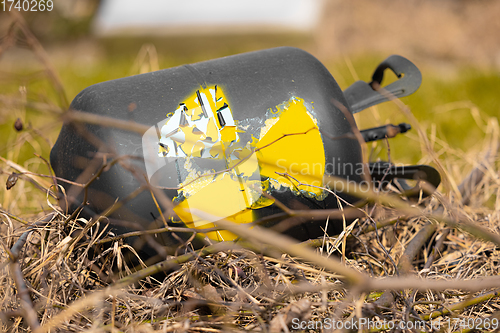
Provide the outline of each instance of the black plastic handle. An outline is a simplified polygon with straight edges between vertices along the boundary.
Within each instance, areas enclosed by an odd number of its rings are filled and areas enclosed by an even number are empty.
[[[374,181],[383,182],[398,182],[407,196],[418,196],[419,190],[420,190],[418,186],[412,188],[404,181],[405,179],[412,180],[424,180],[431,184],[434,188],[438,187],[441,181],[441,177],[438,171],[433,167],[426,165],[419,165],[397,166],[391,164],[387,162],[375,162],[369,164],[370,175]]]
[[[388,98],[376,91],[382,82],[385,70],[390,69],[396,74],[399,79],[383,88],[392,95],[399,98],[412,94],[419,88],[422,81],[422,75],[418,68],[409,60],[399,55],[392,55],[378,65],[372,77],[370,84],[363,81],[358,81],[353,84],[344,91],[345,96],[353,114],[361,111],[369,107],[389,100]]]

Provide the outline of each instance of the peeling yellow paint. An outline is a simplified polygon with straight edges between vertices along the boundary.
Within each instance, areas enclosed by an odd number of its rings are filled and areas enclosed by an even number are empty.
[[[325,163],[324,149],[316,119],[308,112],[303,99],[293,97],[288,101],[268,110],[268,118],[261,127],[257,128],[253,125],[240,126],[237,120],[233,119],[228,103],[221,88],[217,86],[199,90],[185,100],[171,118],[179,124],[177,128],[168,123],[162,129],[162,140],[158,156],[169,154],[173,157],[185,157],[184,170],[188,172],[180,186],[178,193],[182,200],[175,206],[174,210],[182,221],[189,227],[204,229],[216,226],[218,220],[224,219],[237,223],[250,223],[256,219],[256,210],[272,205],[274,201],[262,195],[262,191],[270,192],[281,187],[286,187],[294,193],[300,190],[318,198],[322,197],[323,190],[308,185],[322,186]],[[215,170],[198,170],[191,161],[192,157],[225,161],[225,169]],[[236,239],[236,235],[224,230],[206,233],[209,238],[220,241]],[[209,219],[197,217],[195,211],[202,211],[214,217]],[[248,142],[240,143],[240,135],[247,134]],[[177,143],[176,149],[169,149],[170,140]],[[292,182],[286,175],[294,177],[297,181]],[[306,165],[309,169],[307,173],[302,172]]]
[[[286,177],[281,176],[278,174],[287,174],[295,178],[300,183],[321,187],[325,168],[325,156],[323,144],[317,124],[307,110],[302,99],[298,98],[293,98],[278,107],[278,113],[275,121],[269,128],[267,120],[265,126],[261,131],[261,137],[257,145],[257,155],[259,162],[261,175],[278,180],[279,184],[293,190],[294,184]],[[298,187],[315,195],[321,195],[323,190],[316,187],[303,185]]]
[[[234,168],[238,176],[251,177],[255,172],[259,170],[259,166],[257,158],[256,153],[251,153],[251,155],[241,156],[240,158],[237,162],[244,160],[244,161],[236,165],[235,166]]]
[[[171,115],[162,127],[160,131],[160,146],[158,152],[158,157],[186,158],[194,156],[204,158],[215,158],[224,159],[228,157],[225,154],[225,144],[229,144],[234,141],[238,141],[238,135],[235,129],[235,124],[231,110],[228,104],[223,91],[215,86],[197,90],[183,102],[179,104],[179,108],[174,112],[168,114]]]
[[[237,179],[233,179],[229,173],[225,173],[217,176],[214,181],[177,205],[174,210],[181,219],[188,227],[203,228],[210,227],[211,224],[222,218],[229,218],[233,215],[237,215],[244,211],[252,212],[252,203],[257,202],[260,197],[260,192],[253,189],[260,187],[260,181],[248,181],[242,189]],[[214,220],[208,220],[198,217],[193,213],[193,209],[204,212],[214,217]],[[244,224],[252,221],[253,215],[249,214],[245,214],[246,218],[252,216],[251,220],[245,220]],[[239,215],[237,220],[241,221],[241,216]]]
[[[235,141],[237,137],[236,134],[236,127],[234,126],[225,126],[221,131],[221,140],[224,142],[228,142]]]
[[[181,189],[177,192],[181,193],[182,192],[184,196],[188,196],[192,195],[198,191],[198,190],[207,186],[214,180],[214,170],[205,170],[201,172],[193,168],[192,163],[188,158],[183,165],[184,169],[189,171],[189,173],[186,177],[183,183],[180,184]]]

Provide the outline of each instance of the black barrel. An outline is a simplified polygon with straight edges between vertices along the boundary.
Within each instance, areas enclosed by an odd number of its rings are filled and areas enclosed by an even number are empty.
[[[125,130],[106,125],[65,123],[51,154],[51,164],[57,176],[81,183],[89,181],[103,165],[108,165],[88,189],[86,215],[101,214],[115,204],[109,219],[113,232],[119,234],[129,231],[162,227],[166,223],[171,226],[185,226],[201,229],[216,226],[219,218],[239,223],[249,223],[282,211],[273,201],[278,200],[289,207],[296,209],[337,208],[338,198],[324,187],[323,174],[327,174],[358,182],[362,180],[362,161],[360,144],[353,136],[352,124],[346,116],[351,111],[343,92],[326,68],[312,55],[297,48],[281,47],[196,63],[96,84],[80,92],[72,102],[71,109],[114,119],[134,122],[148,128],[144,133]],[[321,236],[326,221],[305,219],[279,229],[300,240]],[[62,206],[69,202],[68,210],[73,210],[83,202],[85,191],[66,182],[59,182],[65,188],[67,197],[60,201]],[[160,233],[154,239],[173,249],[192,235],[184,233]],[[236,236],[227,231],[213,231],[205,235],[212,240],[233,240]],[[334,233],[342,228],[342,223],[330,221],[328,232]],[[172,207],[160,213],[158,208],[166,199]],[[340,196],[350,202],[354,199],[340,192]],[[155,253],[150,249],[143,254],[149,256]],[[269,226],[276,224],[274,220],[263,224]],[[116,202],[124,204],[116,209]],[[137,191],[143,185],[144,191]]]

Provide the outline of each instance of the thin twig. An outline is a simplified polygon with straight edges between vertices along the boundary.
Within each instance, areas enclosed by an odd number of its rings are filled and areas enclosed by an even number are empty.
[[[49,58],[50,58],[43,47],[35,36],[31,31],[22,15],[17,10],[9,11],[9,13],[12,16],[16,23],[16,25],[22,32],[26,38],[28,44],[32,49],[34,53],[39,59],[42,63],[46,69],[48,75],[56,89],[58,93],[61,105],[63,109],[66,109],[69,105],[63,85],[60,78],[52,64]]]

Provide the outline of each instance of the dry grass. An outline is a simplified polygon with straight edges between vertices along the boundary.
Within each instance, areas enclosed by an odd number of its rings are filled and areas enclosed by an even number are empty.
[[[107,236],[103,225],[86,234],[87,242],[76,242],[78,232],[69,233],[62,227],[68,216],[59,213],[51,220],[36,227],[18,257],[19,267],[9,262],[9,250],[27,227],[18,227],[11,217],[2,214],[3,229],[7,236],[3,238],[1,303],[3,328],[11,332],[30,331],[27,309],[18,292],[21,281],[16,281],[16,268],[23,276],[40,326],[36,332],[61,331],[162,331],[210,332],[240,330],[279,331],[293,328],[293,317],[316,322],[330,318],[347,321],[354,317],[372,318],[376,321],[408,321],[443,322],[444,331],[456,331],[461,319],[498,317],[498,279],[476,280],[480,278],[497,276],[499,272],[500,252],[494,243],[484,241],[458,228],[451,228],[437,221],[462,221],[498,234],[499,207],[487,208],[484,204],[498,193],[499,187],[494,165],[484,164],[488,170],[469,198],[473,204],[464,206],[459,199],[449,200],[439,195],[422,203],[414,214],[375,203],[363,208],[367,216],[359,220],[356,227],[339,238],[326,238],[317,242],[318,248],[307,251],[290,241],[282,240],[271,234],[271,242],[261,237],[262,245],[249,233],[252,251],[239,245],[229,245],[221,252],[216,246],[185,258],[169,258],[170,262],[185,260],[163,280],[158,281],[149,275],[152,271],[133,274],[121,259],[124,243],[117,241],[97,258],[89,259],[94,242]],[[69,220],[69,229],[82,230],[81,222]],[[121,268],[117,274],[108,270],[112,263]],[[448,318],[458,325],[446,327]],[[375,223],[379,224],[378,231],[369,231]],[[415,284],[416,275],[423,279]],[[385,281],[383,277],[392,277],[391,282]]]
[[[20,174],[17,183],[2,196],[1,220],[0,315],[2,330],[12,332],[63,332],[67,331],[132,332],[201,332],[242,331],[285,332],[296,329],[294,317],[316,325],[327,319],[347,321],[364,318],[380,324],[423,322],[426,326],[419,331],[429,331],[440,322],[443,333],[470,328],[469,319],[500,324],[499,302],[500,227],[500,204],[497,155],[499,128],[496,118],[483,119],[484,142],[482,150],[463,154],[423,130],[419,131],[425,159],[440,166],[446,185],[431,197],[416,203],[399,197],[396,192],[387,193],[369,192],[370,203],[360,209],[364,216],[340,236],[299,244],[269,230],[250,229],[221,222],[222,226],[242,236],[246,242],[213,245],[197,252],[189,251],[147,268],[129,267],[124,259],[125,252],[130,249],[122,239],[110,240],[111,246],[102,248],[95,244],[111,237],[106,230],[105,218],[89,221],[62,213],[48,193],[52,190],[50,178],[16,165],[16,146],[9,147],[13,152],[0,164],[4,179],[13,172]],[[32,215],[11,213],[46,200],[51,210]],[[15,101],[1,95],[4,110],[26,104],[25,100]],[[52,107],[41,100],[31,108],[57,116]],[[376,331],[389,328],[375,325],[366,331]],[[166,270],[169,274],[165,277],[154,273]],[[57,76],[51,74],[53,84],[58,85]],[[36,166],[44,164],[43,160],[37,159]],[[402,112],[409,112],[400,103]]]

